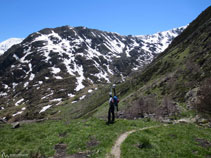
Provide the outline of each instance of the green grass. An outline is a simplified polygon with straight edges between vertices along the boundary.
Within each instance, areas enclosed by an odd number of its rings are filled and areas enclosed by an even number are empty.
[[[61,143],[67,144],[67,154],[70,155],[82,152],[89,152],[90,156],[94,158],[103,158],[106,154],[110,152],[111,148],[120,134],[133,129],[139,129],[145,127],[153,126],[159,124],[158,122],[153,122],[151,121],[147,122],[143,120],[127,120],[119,119],[113,124],[108,126],[104,123],[107,121],[95,118],[91,118],[87,119],[63,120],[57,121],[49,120],[44,122],[38,123],[25,124],[16,129],[12,129],[10,125],[4,125],[0,126],[0,152],[3,152],[8,155],[11,154],[27,154],[31,157],[40,155],[47,157],[51,157],[56,153],[54,148],[56,144]],[[211,129],[207,129],[190,124],[178,124],[176,125],[170,125],[166,127],[155,128],[136,132],[130,135],[122,145],[121,147],[122,153],[122,157],[129,158],[144,157],[148,158],[153,157],[171,158],[182,157],[206,157],[207,155],[211,155],[211,147],[207,148],[200,146],[196,139],[198,138],[203,139],[211,143]]]
[[[177,119],[184,118],[192,118],[196,116],[197,115],[197,111],[193,109],[187,109],[186,105],[187,107],[186,103],[181,103],[177,104],[179,105],[181,112],[180,113],[177,117],[179,118]]]
[[[166,127],[162,127],[158,128],[150,129],[143,131],[139,131],[130,135],[121,146],[122,151],[121,156],[124,158],[153,158],[157,157],[162,158],[203,158],[211,155],[211,146],[205,147],[200,146],[196,139],[203,139],[211,143],[211,129],[207,129],[203,128],[190,124],[178,124],[174,125],[170,125]],[[141,145],[145,143],[145,146]]]
[[[85,99],[82,100],[78,100],[77,103],[72,104],[72,102],[75,98],[79,98],[82,96],[81,93],[80,93],[73,98],[65,101],[62,105],[55,108],[56,110],[62,112],[57,114],[53,116],[56,117],[61,117],[67,119],[67,120],[72,119],[84,117],[88,117],[92,116],[92,114],[96,109],[104,104],[108,100],[109,96],[110,85],[108,85],[102,86],[102,85],[97,88],[99,89],[94,91],[90,94],[88,93]]]
[[[68,121],[47,121],[40,123],[35,123],[22,125],[21,127],[16,129],[12,129],[10,125],[5,125],[0,127],[0,152],[4,152],[6,154],[29,154],[31,158],[36,155],[42,155],[48,157],[54,155],[55,151],[54,146],[59,143],[67,144],[67,154],[71,154],[88,151],[91,153],[91,157],[104,157],[110,150],[115,141],[120,134],[126,131],[153,125],[158,123],[154,122],[146,122],[139,120],[117,120],[114,124],[110,125],[105,125],[106,121],[94,118],[86,119],[79,119]],[[87,145],[93,138],[96,141],[97,145]]]

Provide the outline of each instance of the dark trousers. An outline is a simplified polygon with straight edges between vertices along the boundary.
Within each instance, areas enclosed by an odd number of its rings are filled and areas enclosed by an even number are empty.
[[[118,111],[118,103],[115,103],[116,110]]]
[[[112,121],[113,123],[115,119],[114,110],[114,105],[109,107],[108,116],[108,123],[112,122],[111,121],[111,114],[112,116]]]

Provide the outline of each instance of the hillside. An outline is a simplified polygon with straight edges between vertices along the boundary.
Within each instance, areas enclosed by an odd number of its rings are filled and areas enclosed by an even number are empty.
[[[204,115],[210,116],[211,112],[210,104],[211,100],[211,90],[210,86],[211,76],[211,44],[211,6],[203,12],[177,37],[173,41],[168,48],[155,59],[144,71],[137,75],[129,81],[131,86],[130,86],[125,83],[129,90],[130,98],[126,99],[124,104],[129,105],[130,108],[125,111],[125,116],[139,117],[150,116],[155,117],[174,118],[189,115],[189,111],[194,110]]]
[[[156,56],[168,46],[175,37],[183,31],[185,27],[180,28],[158,33],[153,35],[141,36],[122,36],[116,33],[112,33],[83,27],[76,27],[64,26],[56,28],[47,28],[31,34],[19,44],[14,46],[7,51],[0,58],[0,107],[1,105],[0,117],[10,121],[26,119],[42,118],[46,110],[52,107],[59,105],[66,100],[71,99],[71,104],[83,99],[85,96],[96,90],[99,84],[107,84],[115,80],[121,82],[134,71],[141,69],[146,65],[152,61],[155,56]]]
[[[198,115],[197,117],[206,117],[210,121],[211,107],[210,109],[211,97],[211,90],[210,86],[211,78],[211,44],[211,7],[209,7],[196,18],[179,36],[175,38],[167,49],[162,53],[150,64],[142,71],[135,73],[123,83],[117,85],[116,90],[121,101],[120,106],[121,111],[118,112],[118,117],[131,119],[138,118],[151,118],[161,120],[172,120],[187,117],[194,117]],[[93,104],[82,102],[79,104],[84,106],[79,111],[86,116],[93,116],[106,118],[107,114],[107,102],[103,103],[103,99],[105,102],[107,97],[102,95],[110,91],[108,84],[107,91],[105,87],[102,93],[102,90],[99,95],[102,100],[97,103],[93,105]],[[69,113],[74,114],[74,113],[80,109],[75,108],[76,109],[71,109]],[[99,96],[95,93],[96,98]],[[91,112],[87,112],[91,110]]]
[[[194,117],[198,114],[206,115],[209,120],[210,112],[210,90],[209,85],[211,68],[209,63],[211,59],[210,48],[210,14],[210,7],[200,15],[187,27],[183,33],[173,40],[172,44],[151,63],[143,70],[132,74],[125,82],[117,84],[116,90],[120,100],[120,111],[116,114],[120,118],[136,119],[139,118],[151,118],[162,121],[167,120],[172,120],[187,117]],[[75,118],[88,118],[92,116],[106,119],[107,115],[108,105],[107,101],[109,92],[112,85],[110,84],[105,84],[89,95],[85,99],[71,105],[71,100],[67,100],[63,105],[49,112],[50,113],[61,112],[54,115],[55,117],[66,116],[70,119]]]

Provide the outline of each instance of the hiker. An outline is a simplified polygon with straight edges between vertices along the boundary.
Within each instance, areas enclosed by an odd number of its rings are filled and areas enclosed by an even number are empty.
[[[109,105],[108,118],[108,122],[106,124],[114,123],[115,118],[114,111],[114,103],[112,95],[112,93],[110,93],[109,96]],[[111,118],[111,114],[112,116],[112,121]]]

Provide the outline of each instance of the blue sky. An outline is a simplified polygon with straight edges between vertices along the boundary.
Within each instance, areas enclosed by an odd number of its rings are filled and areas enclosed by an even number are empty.
[[[150,34],[186,25],[196,18],[201,12],[211,5],[210,0],[136,0],[0,0],[0,42],[9,38],[14,37],[24,38],[32,33],[48,27],[56,27],[65,25],[76,26],[85,26],[89,28],[92,28],[110,32],[116,32],[123,35],[139,35]]]

